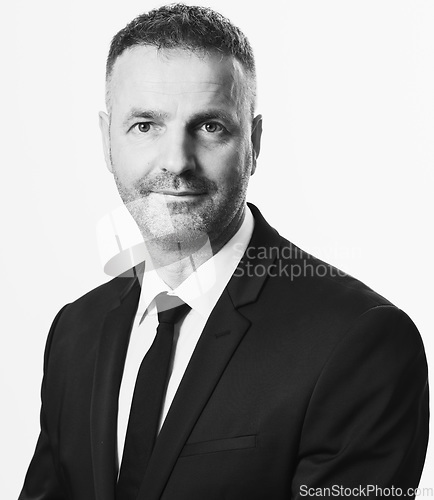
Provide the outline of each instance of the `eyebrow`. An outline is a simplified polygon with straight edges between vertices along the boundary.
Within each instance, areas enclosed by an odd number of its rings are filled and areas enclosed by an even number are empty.
[[[234,115],[223,110],[219,109],[212,109],[196,113],[191,116],[188,121],[195,124],[198,123],[213,120],[220,120],[231,124],[235,124],[237,114]],[[131,121],[139,119],[156,120],[160,120],[167,119],[170,115],[168,113],[158,110],[149,110],[133,108],[128,114],[124,121],[125,126],[131,123]]]
[[[206,111],[195,113],[190,119],[191,122],[196,123],[208,121],[213,120],[220,120],[229,123],[233,124],[236,120],[234,115],[220,109],[212,109]]]
[[[164,119],[168,117],[168,113],[156,110],[144,110],[136,108],[133,108],[128,114],[124,121],[124,125],[128,125],[132,120],[139,119],[149,119],[153,120]]]

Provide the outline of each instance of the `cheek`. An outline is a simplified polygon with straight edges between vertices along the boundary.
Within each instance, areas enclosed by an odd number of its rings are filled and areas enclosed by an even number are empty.
[[[249,169],[249,153],[248,148],[245,143],[239,143],[228,147],[224,147],[220,149],[216,148],[209,151],[202,151],[202,154],[198,155],[199,164],[204,171],[206,176],[215,180],[225,181],[225,179],[232,180],[239,178],[244,175],[244,172]]]
[[[133,183],[145,175],[149,169],[149,152],[145,148],[131,147],[120,142],[112,141],[111,156],[112,154],[112,165],[118,176],[123,182],[128,184]]]

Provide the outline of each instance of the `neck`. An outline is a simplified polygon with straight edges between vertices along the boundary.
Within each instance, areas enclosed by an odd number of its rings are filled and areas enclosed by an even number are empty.
[[[220,251],[223,246],[232,238],[241,226],[244,219],[245,213],[244,207],[241,207],[240,211],[232,220],[226,228],[215,237],[210,235],[196,239],[184,244],[178,243],[174,245],[168,245],[157,240],[146,241],[147,259],[147,265],[151,264],[151,268],[155,269],[161,278],[170,288],[174,289],[184,281],[205,262]]]

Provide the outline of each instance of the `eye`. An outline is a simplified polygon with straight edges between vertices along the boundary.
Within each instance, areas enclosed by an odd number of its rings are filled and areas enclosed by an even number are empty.
[[[150,131],[151,127],[151,123],[149,122],[141,122],[134,125],[138,132],[142,133],[146,133]]]
[[[224,127],[220,124],[216,122],[209,122],[202,125],[202,126],[205,131],[209,133],[217,133],[222,132],[224,131]]]

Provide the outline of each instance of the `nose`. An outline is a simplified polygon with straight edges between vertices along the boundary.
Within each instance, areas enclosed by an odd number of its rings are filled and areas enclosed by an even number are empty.
[[[161,170],[170,172],[178,175],[186,171],[195,169],[194,144],[187,130],[182,129],[181,127],[175,128],[167,130],[160,144],[159,166]]]

